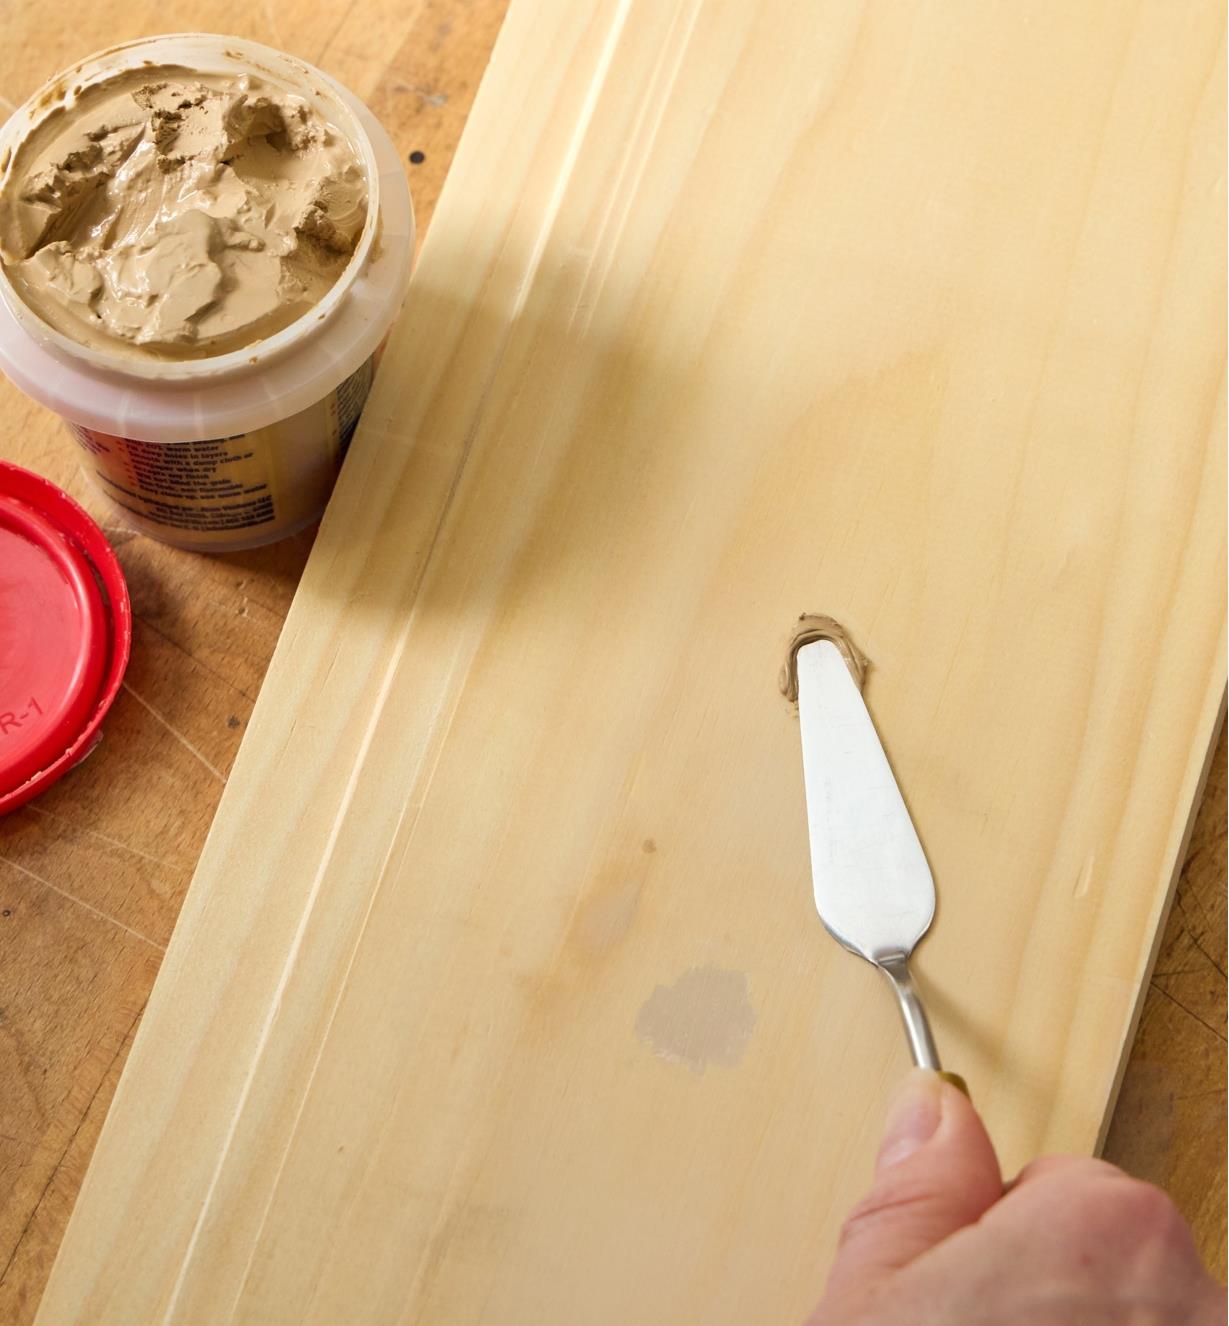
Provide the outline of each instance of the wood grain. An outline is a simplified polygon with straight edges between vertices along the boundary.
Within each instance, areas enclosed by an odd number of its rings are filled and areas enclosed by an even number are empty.
[[[1223,1282],[1226,1275],[1226,1004],[1227,933],[1226,898],[1226,734],[1222,731],[1159,953],[1103,1154],[1110,1160],[1168,1190],[1191,1223],[1203,1258]]]
[[[128,578],[137,626],[128,683],[108,721],[104,744],[66,780],[0,825],[0,1322],[21,1326],[31,1323],[121,1069],[312,543],[314,531],[272,548],[215,559],[180,553],[125,530],[87,484],[61,425],[0,378],[0,397],[6,422],[0,454],[52,477],[106,525]],[[365,96],[391,132],[407,163],[421,233],[425,230],[503,15],[506,0],[380,4],[362,0],[339,28],[336,11],[285,0],[243,6],[221,3],[137,5],[107,0],[88,11],[35,4],[10,5],[0,60],[0,104],[16,105],[63,65],[109,43],[159,31],[195,28],[239,33],[318,61]]]
[[[0,1078],[0,1128],[6,1174],[16,1177],[0,1216],[8,1270],[0,1285],[2,1319],[29,1320],[137,1016],[222,785],[216,775],[227,775],[305,552],[306,541],[238,559],[206,561],[117,534],[141,623],[131,680],[102,751],[49,797],[2,829],[0,886],[14,899],[24,887],[98,921],[97,930],[66,943],[46,907],[12,907],[0,934],[25,955],[70,951],[75,964],[56,976],[57,965],[21,958],[0,968],[6,1006],[4,1050],[20,1068]],[[1151,996],[1108,1146],[1117,1158],[1168,1184],[1199,1229],[1206,1256],[1223,1269],[1224,1245],[1223,1194],[1223,1125],[1208,1131],[1208,1118],[1223,1118],[1223,925],[1217,976],[1215,912],[1223,878],[1208,872],[1211,853],[1223,851],[1224,823],[1206,808],[1223,804],[1223,777],[1209,791],[1157,974],[1169,991]],[[271,4],[263,27],[252,8],[230,21],[223,4],[205,25],[275,42],[320,61],[368,97],[405,151],[424,149],[427,160],[410,173],[421,222],[432,201],[498,20],[500,5],[425,4],[400,14],[363,3],[352,8],[345,29],[354,44],[318,43],[318,16]],[[33,9],[19,12],[16,41],[2,53],[4,94],[17,101],[54,68],[93,46],[153,29],[135,9],[113,14],[106,34],[60,50]],[[55,477],[82,497],[74,463],[53,422],[6,387],[4,398],[13,427],[4,452]],[[499,1213],[469,1207],[449,1226],[439,1248],[477,1257],[501,1242]],[[582,934],[600,934],[628,911],[632,897],[613,880],[591,898]],[[657,838],[634,843],[642,869],[662,853]],[[1211,951],[1212,985],[1198,985],[1200,946]],[[1219,1068],[1205,1021],[1219,1026]],[[34,1094],[16,1087],[17,1078],[43,1080]],[[179,24],[202,25],[200,8]],[[1155,1018],[1152,999],[1173,1010]]]

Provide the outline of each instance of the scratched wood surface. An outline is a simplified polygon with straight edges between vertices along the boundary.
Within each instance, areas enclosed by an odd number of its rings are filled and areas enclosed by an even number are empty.
[[[211,560],[168,550],[114,527],[111,531],[132,587],[137,623],[132,668],[101,748],[60,787],[0,825],[0,1321],[30,1320],[309,548],[307,536],[267,551]],[[361,0],[344,11],[295,3],[119,4],[71,8],[71,22],[48,22],[48,6],[8,5],[6,43],[0,51],[0,95],[16,103],[57,68],[93,48],[149,32],[194,26],[254,37],[317,61],[368,98],[406,155],[421,151],[424,160],[408,166],[419,219],[424,230],[503,12],[502,0],[408,4]],[[1223,734],[1106,1146],[1108,1156],[1167,1187],[1193,1222],[1205,1257],[1223,1276],[1225,1255],[1225,752]],[[5,424],[0,453],[50,475],[103,518],[55,421],[0,382]]]

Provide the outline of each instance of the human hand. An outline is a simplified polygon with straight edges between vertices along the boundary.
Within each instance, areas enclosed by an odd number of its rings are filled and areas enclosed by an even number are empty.
[[[890,1111],[871,1189],[846,1220],[824,1298],[807,1326],[1224,1326],[1227,1320],[1225,1291],[1205,1272],[1185,1222],[1164,1192],[1096,1159],[1053,1156],[1031,1163],[1005,1191],[995,1152],[979,1116],[961,1092],[932,1073],[914,1069]]]

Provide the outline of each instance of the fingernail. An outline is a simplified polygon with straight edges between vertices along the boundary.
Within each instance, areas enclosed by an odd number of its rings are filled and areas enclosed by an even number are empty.
[[[907,1076],[890,1108],[875,1168],[882,1170],[899,1163],[922,1147],[936,1133],[941,1117],[941,1083],[936,1073],[916,1068]]]
[[[937,1073],[939,1078],[953,1086],[963,1094],[967,1099],[971,1100],[971,1094],[967,1083],[963,1077],[959,1074],[951,1071],[942,1070]]]

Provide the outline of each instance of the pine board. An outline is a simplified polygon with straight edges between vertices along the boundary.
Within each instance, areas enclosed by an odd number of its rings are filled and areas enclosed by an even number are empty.
[[[903,1064],[903,1044],[873,974],[827,942],[811,915],[795,721],[774,687],[790,619],[810,608],[842,617],[876,664],[868,693],[940,881],[941,919],[919,958],[949,1060],[968,1074],[1010,1168],[1037,1149],[1097,1144],[1224,692],[1223,29],[1215,7],[948,7],[516,2],[447,185],[408,306],[279,645],[75,1211],[40,1322],[739,1321],[798,1317],[816,1294],[839,1216],[865,1179],[883,1093]]]

